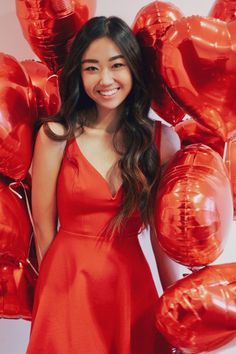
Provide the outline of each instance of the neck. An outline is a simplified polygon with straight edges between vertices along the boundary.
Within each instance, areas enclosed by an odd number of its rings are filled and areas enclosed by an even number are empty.
[[[114,133],[115,132],[119,122],[121,113],[121,109],[108,110],[108,109],[101,108],[97,108],[96,117],[95,119],[91,121],[88,125],[89,128],[91,128],[103,131],[110,133]]]

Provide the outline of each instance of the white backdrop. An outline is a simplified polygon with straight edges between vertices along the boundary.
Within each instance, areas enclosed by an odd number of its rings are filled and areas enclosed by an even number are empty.
[[[18,60],[36,58],[23,36],[15,14],[15,0],[1,0],[0,13],[0,51],[15,56]],[[26,349],[29,333],[29,322],[20,320],[6,320],[0,319],[0,354],[24,354]],[[107,0],[97,0],[97,6],[96,15],[115,15],[121,17],[131,25],[138,10],[151,1],[139,0],[119,0],[115,1]],[[180,8],[183,13],[187,16],[194,15],[199,15],[206,16],[215,0],[172,0],[171,2]],[[223,254],[215,263],[222,263],[235,261],[236,259],[234,246],[235,244],[234,240],[236,228],[236,223],[233,223],[228,243]],[[140,240],[143,250],[146,255],[152,270],[155,281],[159,292],[161,292],[158,276],[155,272],[152,251],[151,253],[149,239],[147,234],[143,234]],[[213,353],[215,354],[236,354],[236,340],[223,348]],[[176,265],[176,271],[180,277],[186,268]],[[66,353],[57,353],[60,354],[68,354]],[[96,353],[87,353],[94,354]]]

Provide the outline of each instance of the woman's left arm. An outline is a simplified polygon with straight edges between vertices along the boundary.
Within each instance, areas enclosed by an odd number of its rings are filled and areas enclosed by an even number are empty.
[[[160,158],[162,170],[165,169],[166,166],[169,161],[172,157],[180,148],[180,140],[178,135],[175,131],[173,127],[165,126],[167,125],[162,125],[161,128],[161,135],[160,154]]]
[[[181,277],[183,271],[179,265],[175,262],[170,259],[165,253],[160,246],[156,236],[151,232],[151,238],[152,246],[154,253],[158,269],[160,279],[163,289],[164,289],[173,283]],[[174,128],[162,125],[161,130],[160,158],[161,162],[162,174],[167,164],[170,159],[180,148],[180,140],[177,134],[174,129]]]

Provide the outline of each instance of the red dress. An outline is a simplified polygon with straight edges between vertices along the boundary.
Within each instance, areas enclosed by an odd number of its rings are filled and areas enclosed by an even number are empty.
[[[155,329],[155,308],[158,297],[149,267],[141,249],[137,237],[141,224],[139,213],[134,213],[128,220],[125,233],[117,236],[112,240],[101,233],[104,228],[118,211],[122,196],[122,186],[113,197],[107,182],[82,154],[75,139],[71,139],[67,144],[58,179],[57,194],[58,211],[60,223],[60,229],[48,250],[42,262],[36,290],[30,340],[26,354],[164,354],[169,353],[167,345]]]

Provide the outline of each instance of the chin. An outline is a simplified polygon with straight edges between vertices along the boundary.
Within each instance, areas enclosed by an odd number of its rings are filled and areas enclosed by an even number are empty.
[[[113,103],[111,102],[106,104],[102,104],[97,102],[97,106],[99,109],[114,110],[121,108],[122,105],[124,101],[120,102],[121,101],[117,102],[113,102]]]

